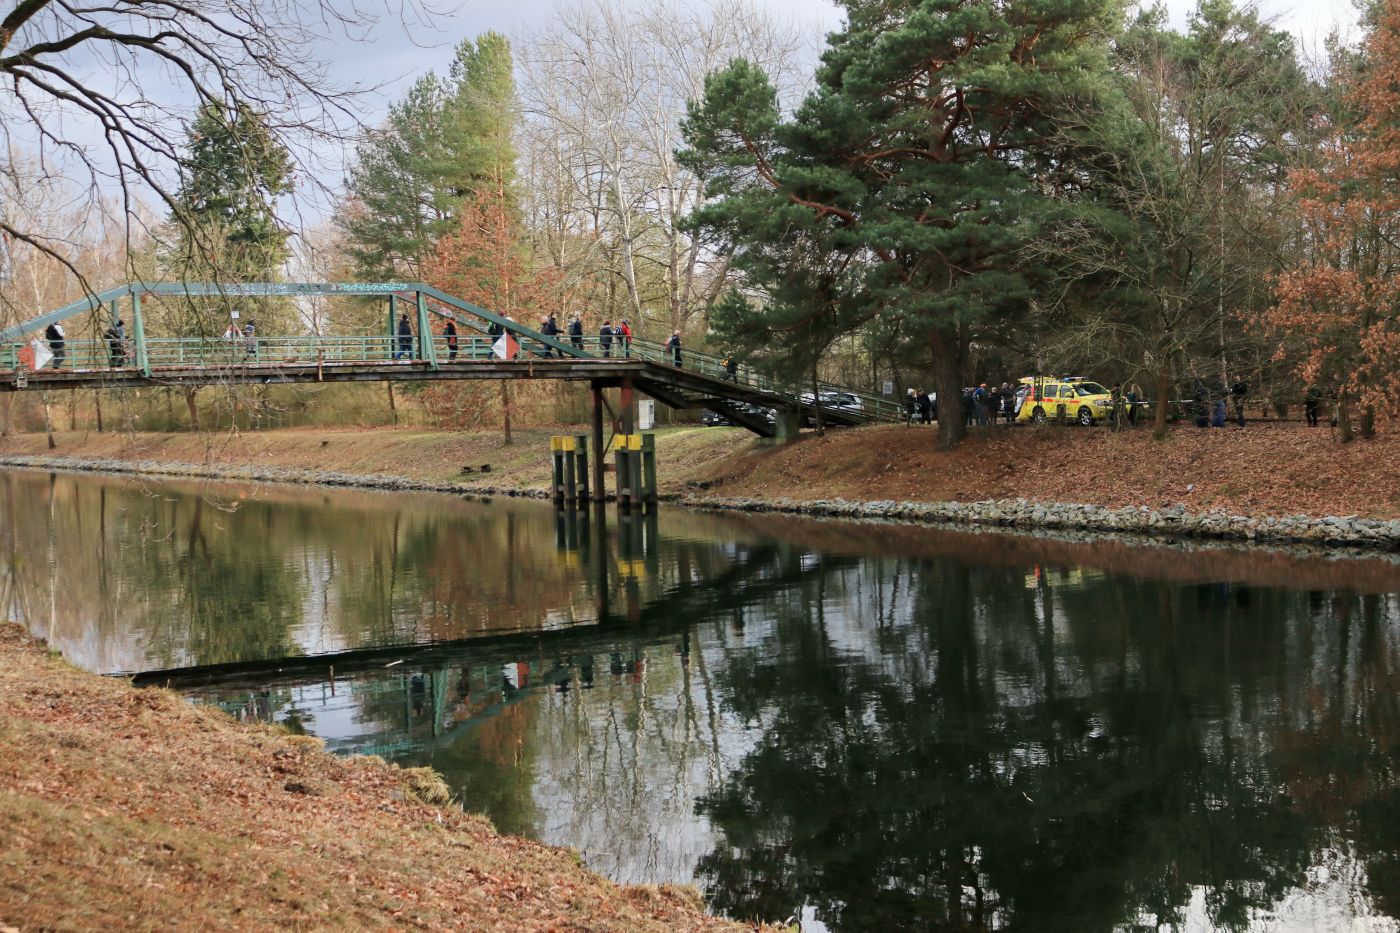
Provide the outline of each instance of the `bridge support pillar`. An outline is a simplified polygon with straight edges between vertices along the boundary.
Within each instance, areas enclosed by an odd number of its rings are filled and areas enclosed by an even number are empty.
[[[777,408],[775,412],[775,431],[774,442],[784,444],[797,438],[800,427],[800,413],[793,409]]]

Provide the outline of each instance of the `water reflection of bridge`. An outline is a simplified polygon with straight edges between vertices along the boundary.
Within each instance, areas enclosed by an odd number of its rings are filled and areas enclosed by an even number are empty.
[[[395,667],[423,673],[451,668],[525,664],[533,675],[555,668],[558,660],[623,648],[638,649],[679,636],[697,618],[742,612],[744,607],[787,590],[810,576],[858,563],[858,558],[814,554],[785,542],[723,544],[731,559],[720,572],[708,576],[693,561],[662,561],[656,514],[618,516],[617,547],[612,548],[603,509],[556,514],[556,545],[566,558],[575,558],[593,574],[597,616],[594,621],[419,644],[380,646],[309,656],[194,666],[142,672],[132,676],[135,683],[185,689],[217,685],[222,688],[286,688]]]

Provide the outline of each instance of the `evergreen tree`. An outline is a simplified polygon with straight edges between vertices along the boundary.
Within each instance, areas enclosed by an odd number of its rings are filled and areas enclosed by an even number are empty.
[[[510,43],[500,34],[489,32],[474,40],[464,40],[458,47],[446,81],[431,73],[418,80],[403,100],[391,107],[384,126],[361,144],[348,183],[348,199],[338,218],[357,271],[362,277],[383,280],[405,275],[417,276],[439,237],[452,228],[463,200],[485,191],[512,202],[516,154],[512,141],[517,115]]]
[[[188,152],[182,163],[182,183],[176,197],[186,262],[210,275],[225,278],[271,278],[288,257],[288,233],[276,216],[276,199],[293,191],[293,172],[289,152],[272,136],[262,117],[244,105],[231,110],[215,103],[202,106],[188,130]]]
[[[707,191],[716,200],[696,213],[695,225],[727,235],[735,247],[735,267],[762,290],[770,286],[763,263],[754,261],[755,245],[815,223],[823,232],[823,242],[865,264],[865,318],[888,324],[889,332],[929,349],[941,398],[958,397],[963,384],[969,343],[981,330],[1027,312],[1037,271],[1020,265],[1019,254],[1053,208],[1053,186],[1073,182],[1057,143],[1064,102],[1101,93],[1108,69],[1107,41],[1122,14],[1117,0],[899,0],[883,3],[847,0],[848,28],[830,37],[814,90],[790,120],[781,118],[766,75],[742,61],[708,79],[704,99],[691,107],[684,128],[689,148],[680,157],[707,179]],[[960,418],[940,420],[940,444],[950,446],[964,434]]]

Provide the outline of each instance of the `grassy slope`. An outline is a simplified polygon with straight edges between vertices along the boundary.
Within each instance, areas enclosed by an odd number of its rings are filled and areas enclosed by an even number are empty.
[[[588,872],[571,852],[499,835],[481,818],[428,802],[446,789],[429,771],[399,769],[372,758],[337,758],[321,750],[316,740],[234,723],[221,713],[188,705],[178,695],[86,674],[51,656],[12,625],[0,624],[0,829],[0,928],[84,930],[175,929],[229,930],[366,929],[644,931],[743,929],[704,915],[694,894],[671,888],[623,888]]]

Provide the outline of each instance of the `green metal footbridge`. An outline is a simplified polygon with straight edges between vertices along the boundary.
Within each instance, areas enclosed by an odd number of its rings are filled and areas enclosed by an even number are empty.
[[[814,388],[784,386],[743,367],[732,373],[717,356],[682,348],[678,358],[661,343],[617,336],[553,337],[422,283],[169,283],[133,283],[113,288],[0,331],[0,391],[262,384],[473,379],[557,379],[588,382],[594,391],[595,422],[601,419],[601,389],[621,387],[626,410],[634,389],[676,409],[711,409],[759,435],[774,437],[782,417],[814,419],[819,411],[826,424],[847,425],[902,419],[900,406],[888,398],[840,386],[820,384]],[[142,306],[152,300],[211,298],[235,309],[240,299],[279,297],[298,300],[317,296],[352,296],[386,302],[384,331],[364,334],[245,335],[232,329],[222,336],[166,336],[150,332]],[[35,368],[33,341],[49,349],[45,328],[90,314],[85,330],[99,339],[64,339],[61,356]],[[396,333],[400,313],[413,321],[411,336]],[[458,334],[449,338],[434,322],[454,320]],[[126,332],[113,335],[107,327],[122,319]]]

